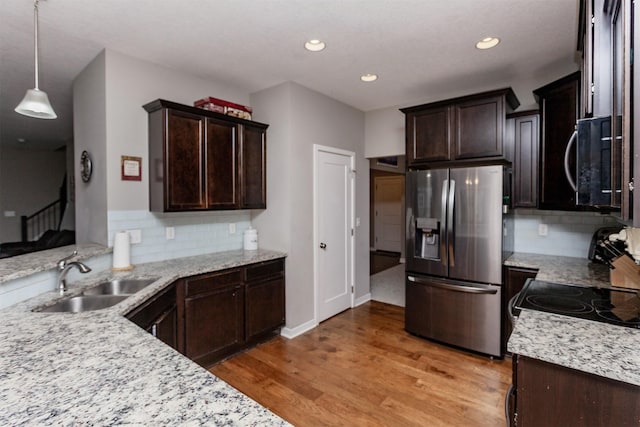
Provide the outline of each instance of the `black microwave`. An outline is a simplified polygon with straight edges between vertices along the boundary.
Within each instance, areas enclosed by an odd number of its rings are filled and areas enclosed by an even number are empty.
[[[576,193],[576,205],[609,208],[616,208],[620,207],[621,161],[621,136],[612,139],[611,116],[578,119],[574,136],[576,140],[576,179],[574,189]],[[570,143],[567,149],[567,154],[571,147]],[[620,122],[616,128],[620,129]]]

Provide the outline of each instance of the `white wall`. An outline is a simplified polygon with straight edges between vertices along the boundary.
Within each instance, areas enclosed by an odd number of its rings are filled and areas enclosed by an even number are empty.
[[[91,153],[94,164],[94,174],[89,184],[83,183],[76,167],[76,210],[78,241],[110,245],[114,233],[123,226],[122,218],[127,215],[134,216],[140,228],[148,231],[147,235],[155,239],[164,233],[164,226],[186,223],[191,227],[201,225],[200,236],[207,238],[208,224],[220,224],[220,218],[214,214],[208,215],[178,214],[168,217],[158,214],[156,218],[148,218],[144,221],[140,220],[140,215],[148,210],[149,201],[148,182],[148,114],[141,106],[159,98],[190,105],[195,101],[207,96],[213,96],[248,105],[249,97],[248,92],[220,83],[207,80],[124,55],[111,50],[105,50],[84,69],[74,82],[74,101],[75,165],[79,164],[80,153],[85,149]],[[121,181],[121,159],[122,155],[142,157],[142,181]],[[243,223],[247,220],[239,213],[237,220],[227,214],[225,221]],[[155,244],[177,245],[166,240]],[[237,238],[233,237],[234,249],[238,249]],[[149,259],[148,249],[145,253],[144,261]],[[173,250],[167,250],[165,256],[169,256]]]
[[[314,322],[313,255],[313,144],[319,144],[356,152],[356,216],[360,218],[361,226],[356,230],[355,255],[355,299],[367,298],[369,293],[368,214],[369,192],[369,177],[368,162],[364,157],[364,113],[323,95],[294,83],[286,83],[276,87],[253,94],[254,118],[270,124],[267,148],[268,169],[267,190],[267,210],[254,215],[253,223],[260,233],[260,244],[288,251],[286,306],[287,328],[291,329]],[[273,200],[278,200],[281,205],[274,206]]]
[[[382,157],[405,154],[405,115],[397,108],[392,107],[383,109],[365,112],[365,145],[364,149],[365,157],[369,158]]]
[[[148,209],[148,113],[141,107],[145,104],[160,98],[188,105],[201,98],[211,96],[246,105],[249,101],[249,93],[236,87],[201,78],[127,56],[111,50],[106,50],[106,99],[107,185],[109,210],[127,210]],[[143,176],[142,181],[121,181],[120,164],[122,155],[142,157]]]
[[[107,245],[107,195],[106,154],[107,150],[106,129],[106,91],[105,72],[106,56],[104,50],[75,78],[73,85],[74,134],[75,195],[76,223],[76,242],[81,243],[93,242]],[[89,151],[93,164],[93,174],[91,180],[87,183],[83,182],[80,175],[79,165],[81,154],[84,150]]]
[[[48,204],[58,199],[59,191],[65,172],[65,151],[22,150],[5,147],[0,147],[0,181],[4,184],[0,197],[0,242],[21,241],[21,215],[31,215]],[[10,217],[4,216],[6,211],[14,211],[16,216]]]

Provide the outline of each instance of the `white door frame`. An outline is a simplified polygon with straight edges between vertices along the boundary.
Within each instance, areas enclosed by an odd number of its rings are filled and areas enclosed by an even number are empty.
[[[347,267],[349,271],[349,277],[351,289],[350,307],[353,308],[355,301],[355,228],[355,152],[345,150],[332,147],[314,144],[313,149],[313,240],[314,247],[313,254],[314,284],[314,319],[316,324],[318,324],[319,285],[318,268],[318,258],[320,241],[319,237],[318,222],[318,180],[317,159],[319,152],[325,152],[350,157],[351,180],[349,188],[350,194],[350,211],[349,226],[351,234],[348,238],[348,254]]]

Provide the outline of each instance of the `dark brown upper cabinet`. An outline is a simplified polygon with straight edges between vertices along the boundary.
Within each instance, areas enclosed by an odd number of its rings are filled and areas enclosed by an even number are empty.
[[[540,149],[539,208],[551,210],[585,210],[576,206],[576,194],[570,185],[566,176],[564,166],[565,152],[575,128],[579,113],[581,72],[576,72],[533,91],[540,107]],[[576,148],[574,144],[569,151],[569,171],[576,171]]]
[[[511,88],[498,90],[401,109],[406,119],[406,153],[408,166],[421,166],[436,162],[490,160],[500,160],[505,158],[504,147],[505,116],[520,104]]]
[[[150,210],[160,212],[236,209],[266,209],[266,124],[241,119],[160,99],[143,106],[149,114],[149,162]]]
[[[582,92],[581,117],[610,117],[612,141],[609,157],[610,161],[611,181],[608,189],[611,195],[610,207],[621,211],[613,215],[619,215],[622,220],[634,220],[634,226],[640,226],[640,219],[638,213],[640,205],[633,197],[634,170],[633,159],[639,147],[635,146],[640,139],[633,136],[638,133],[632,128],[639,120],[633,118],[634,111],[633,105],[638,96],[638,72],[633,70],[633,50],[634,40],[638,40],[638,13],[634,8],[632,0],[580,0],[580,7],[578,41],[578,50],[582,55],[581,67],[583,88]]]
[[[537,110],[513,113],[507,116],[506,127],[505,157],[513,164],[513,207],[536,208],[538,201],[538,177],[539,163],[538,159],[539,149],[539,114]]]

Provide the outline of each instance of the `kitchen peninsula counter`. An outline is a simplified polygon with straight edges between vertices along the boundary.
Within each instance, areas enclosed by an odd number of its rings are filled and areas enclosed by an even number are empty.
[[[536,280],[565,284],[573,284],[587,286],[610,287],[609,270],[607,266],[590,262],[587,258],[582,258],[525,253],[514,253],[505,261],[504,265],[514,267],[519,267],[533,269],[538,269]]]
[[[634,385],[640,386],[640,358],[637,353],[640,346],[640,329],[612,325],[604,323],[532,310],[521,309],[508,343],[508,350],[513,353]],[[536,279],[550,282],[609,288],[609,268],[603,265],[591,263],[588,259],[517,253],[508,259],[504,265],[527,268],[539,269]]]
[[[102,281],[117,278],[158,278],[153,284],[116,305],[104,310],[80,313],[43,313],[30,311],[35,307],[53,303],[60,298],[56,292],[49,292],[0,311],[0,421],[0,425],[103,425],[124,424],[147,425],[235,425],[285,426],[290,424],[127,320],[124,315],[178,278],[285,257],[283,253],[265,250],[251,251],[240,250],[164,261],[137,266],[133,271],[115,273],[108,271],[70,285],[68,297]]]

